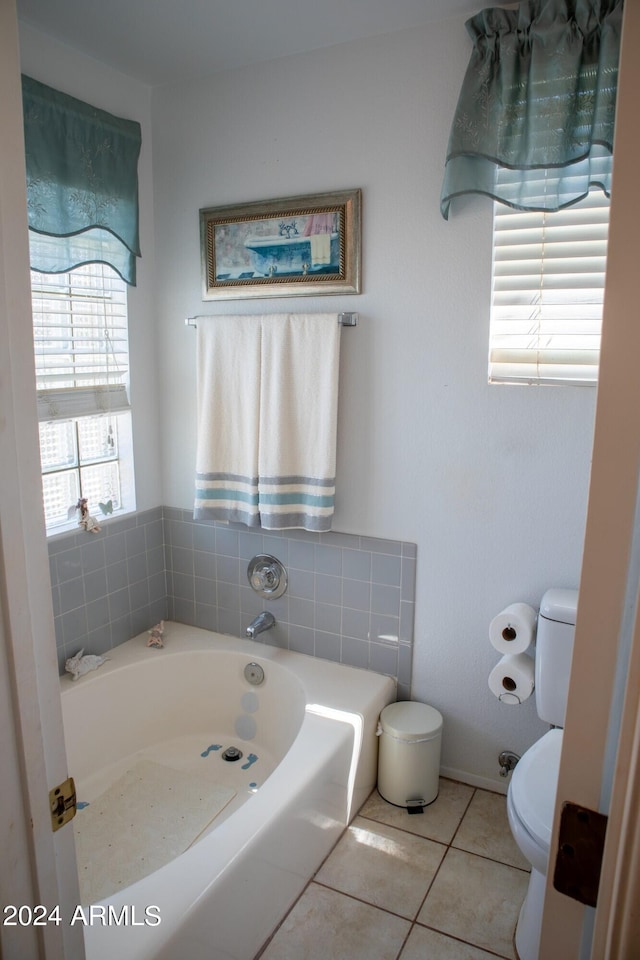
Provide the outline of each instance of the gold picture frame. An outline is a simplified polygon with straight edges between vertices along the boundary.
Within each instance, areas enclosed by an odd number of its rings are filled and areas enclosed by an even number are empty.
[[[203,300],[234,299],[341,294],[357,294],[361,292],[361,189],[291,197],[200,210],[200,224]]]

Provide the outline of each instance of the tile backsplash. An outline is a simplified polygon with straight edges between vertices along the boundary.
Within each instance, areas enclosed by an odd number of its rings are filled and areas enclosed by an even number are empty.
[[[157,508],[104,523],[101,532],[95,534],[79,531],[50,538],[48,542],[57,651],[60,670],[64,671],[64,660],[84,647],[86,653],[102,654],[167,617],[167,601],[163,509]]]
[[[319,534],[302,531],[253,531],[242,525],[196,522],[188,511],[164,507],[105,522],[101,533],[72,532],[49,540],[49,551],[59,667],[63,671],[65,659],[84,647],[86,653],[101,654],[150,627],[160,619],[174,620],[232,635],[244,636],[248,623],[263,609],[269,609],[276,618],[276,627],[258,636],[257,640],[323,658],[369,669],[398,678],[398,699],[410,698],[415,596],[416,544],[332,532]],[[249,586],[246,567],[253,556],[265,553],[277,557],[288,571],[288,590],[277,600],[262,600]]]

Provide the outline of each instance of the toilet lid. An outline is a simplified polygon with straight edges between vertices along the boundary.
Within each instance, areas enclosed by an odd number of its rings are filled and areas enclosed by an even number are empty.
[[[510,786],[513,804],[519,818],[527,830],[538,843],[548,849],[550,845],[553,818],[559,771],[563,730],[553,728],[530,748],[525,753],[515,767]]]

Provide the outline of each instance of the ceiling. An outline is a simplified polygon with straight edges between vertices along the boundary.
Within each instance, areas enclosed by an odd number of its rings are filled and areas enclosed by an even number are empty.
[[[21,21],[151,86],[196,79],[221,71],[353,40],[422,26],[436,20],[473,14],[486,4],[479,0],[17,0],[18,15]]]

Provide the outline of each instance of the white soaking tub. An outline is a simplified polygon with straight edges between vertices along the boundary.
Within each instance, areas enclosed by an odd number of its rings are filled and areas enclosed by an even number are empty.
[[[180,624],[166,623],[164,649],[148,648],[146,633],[110,651],[108,663],[75,681],[61,677],[62,706],[70,775],[74,777],[80,809],[74,821],[82,901],[75,920],[83,925],[88,959],[171,960],[252,960],[310,879],[375,785],[377,766],[377,724],[380,712],[397,695],[393,679],[265,645]],[[254,686],[244,674],[249,663],[264,670],[264,682]],[[252,665],[249,676],[260,672]]]

